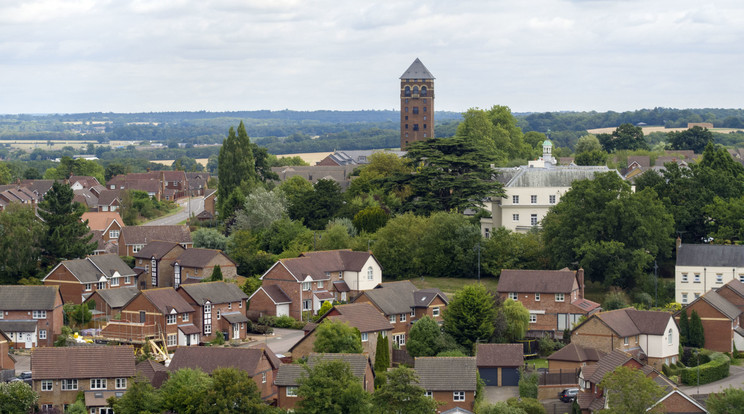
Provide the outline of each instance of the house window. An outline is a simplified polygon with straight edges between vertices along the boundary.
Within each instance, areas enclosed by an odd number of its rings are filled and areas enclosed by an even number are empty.
[[[308,299],[309,300],[303,300],[303,311],[308,311],[312,309],[312,300]]]
[[[396,318],[395,315],[390,315],[389,317],[389,321],[390,323],[394,323],[396,322]]]
[[[400,314],[400,322],[406,322],[407,319],[406,314]]]
[[[365,333],[361,333],[361,341],[363,342],[367,342],[368,340],[368,333],[364,332]]]
[[[413,126],[413,130],[416,131],[420,130],[419,129],[419,124],[414,124]]]
[[[457,391],[453,392],[453,401],[465,401],[465,392],[463,391]]]
[[[211,303],[209,302],[205,302],[204,307],[204,318],[203,316],[204,321],[203,330],[205,335],[210,335],[211,333]]]
[[[154,287],[158,286],[158,282],[157,275],[158,277],[157,270],[157,263],[155,258],[152,258],[151,263],[151,282],[153,287]]]
[[[509,292],[508,295],[509,299],[516,300],[514,301],[518,300],[518,294],[515,292]]]
[[[42,329],[42,330],[39,331],[39,339],[47,339],[47,331]]]
[[[743,283],[744,283],[744,274],[739,274],[739,281]]]
[[[107,388],[106,379],[98,378],[94,379],[90,379],[90,386],[92,390],[96,390],[105,389]]]
[[[238,301],[239,308],[242,308],[242,303],[243,303],[241,300],[239,303]]]
[[[686,273],[682,273],[681,276],[681,282],[686,283],[688,282],[688,274]]]
[[[181,267],[178,263],[174,263],[174,282],[175,288],[178,288],[181,283]]]
[[[405,334],[395,334],[397,335],[393,335],[393,342],[400,347],[401,346],[405,346]]]
[[[266,383],[267,379],[267,376],[265,372],[263,373],[262,374],[262,383]]]
[[[96,287],[98,290],[105,289],[106,285],[105,287],[105,282],[100,282],[96,284]]]
[[[535,293],[535,301],[540,301],[540,293]]]
[[[694,293],[694,298],[697,299],[700,297],[700,293]]]
[[[718,284],[722,284],[723,280],[723,274],[721,273],[717,273],[716,276],[716,283]]]
[[[109,238],[115,239],[119,238],[119,234],[120,234],[119,230],[110,230],[109,233]]]
[[[119,278],[117,277],[115,277],[111,279],[111,286],[119,286]]]
[[[512,198],[512,203],[515,204],[519,204],[519,195],[513,195]]]
[[[687,304],[688,302],[688,294],[686,293],[682,293],[681,295],[682,299],[681,303],[683,304]]]
[[[670,328],[668,332],[668,344],[671,345],[673,344],[673,330]]]
[[[221,318],[221,311],[219,310],[217,310],[217,312],[216,316],[217,320],[220,320]]]
[[[418,114],[419,112],[419,108],[417,107],[413,107],[412,109],[412,113],[414,114]]]
[[[343,280],[343,271],[339,271],[338,274],[339,279],[342,280]]]
[[[318,281],[317,283],[316,281],[317,289],[322,289],[324,286],[324,282],[322,281]]]
[[[700,283],[700,275],[699,273],[695,273],[694,276],[694,283]]]
[[[76,379],[63,379],[62,382],[62,389],[63,391],[68,390],[77,390],[78,388],[78,380]]]
[[[127,387],[127,378],[116,378],[115,383],[115,388],[118,389],[126,389]]]
[[[167,346],[171,347],[172,346],[176,346],[177,344],[177,334],[172,334],[167,336]]]
[[[629,345],[629,337],[624,337],[623,340],[623,344],[625,345]]]
[[[0,310],[0,319],[4,319],[4,311]]]
[[[232,303],[228,303],[228,310],[231,310],[232,308]]]
[[[433,398],[433,392],[431,391],[426,391],[425,394],[426,397]]]
[[[289,397],[297,397],[298,387],[292,386],[286,388],[286,396]]]
[[[490,230],[489,228],[485,228],[484,231],[484,237],[488,239],[489,237],[490,239]]]
[[[373,269],[370,265],[367,270],[367,279],[369,280],[373,280]]]
[[[42,380],[41,383],[41,391],[52,391],[53,389],[53,381],[51,380]]]
[[[311,282],[303,282],[302,285],[302,290],[305,291],[310,291],[311,289]]]
[[[182,313],[182,321],[184,322],[188,322],[189,320],[189,315],[188,313],[184,313],[183,315]]]
[[[537,195],[531,195],[531,204],[537,204]]]
[[[32,315],[33,319],[45,319],[46,317],[46,312],[45,310],[43,311],[33,311]]]
[[[125,284],[131,284],[131,278],[130,276],[126,276],[125,280]]]
[[[537,315],[532,313],[530,313],[529,316],[529,323],[536,323],[537,321]]]
[[[556,293],[555,296],[555,301],[558,302],[562,302],[565,300],[565,296],[564,293]]]
[[[518,222],[519,220],[519,214],[514,214],[512,215],[513,221]]]
[[[85,291],[91,291],[92,289],[92,284],[88,283],[86,283],[85,286]]]
[[[555,204],[556,202],[556,195],[549,195],[549,203],[551,204]]]
[[[531,214],[530,221],[531,226],[536,226],[538,223],[537,214]]]
[[[440,308],[438,307],[433,307],[432,310],[432,316],[436,317],[440,316]]]
[[[132,246],[132,249],[133,253],[137,253],[145,246],[142,244],[136,244]]]

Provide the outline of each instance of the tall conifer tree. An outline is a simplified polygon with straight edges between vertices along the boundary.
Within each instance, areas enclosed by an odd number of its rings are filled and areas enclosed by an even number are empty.
[[[73,203],[74,194],[72,188],[59,182],[55,182],[45,196],[43,201],[39,204],[38,214],[44,222],[45,232],[42,244],[42,253],[45,265],[50,265],[59,260],[81,258],[93,253],[97,243],[91,241],[93,236],[87,226],[87,221],[80,221],[85,209],[80,203]]]

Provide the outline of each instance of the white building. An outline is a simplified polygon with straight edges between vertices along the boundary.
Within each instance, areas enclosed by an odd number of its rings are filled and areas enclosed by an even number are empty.
[[[682,244],[678,242],[675,272],[675,301],[684,305],[688,304],[712,289],[717,289],[734,279],[744,282],[744,246],[736,245]]]

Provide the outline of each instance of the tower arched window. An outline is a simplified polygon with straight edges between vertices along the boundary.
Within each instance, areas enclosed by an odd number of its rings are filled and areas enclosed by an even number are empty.
[[[413,93],[414,95],[418,95],[419,93],[419,88],[418,86],[414,86],[413,89]]]
[[[427,88],[426,86],[422,86],[421,89],[421,93],[420,91],[421,96],[427,96]]]
[[[411,90],[410,86],[406,86],[404,90],[404,94],[406,97],[410,97],[411,95]]]

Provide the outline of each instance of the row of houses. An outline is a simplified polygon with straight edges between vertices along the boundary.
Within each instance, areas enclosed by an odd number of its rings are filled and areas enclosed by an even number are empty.
[[[106,187],[111,190],[136,190],[146,192],[149,196],[159,200],[168,200],[172,201],[181,198],[191,196],[204,196],[210,176],[209,173],[201,172],[167,171],[150,171],[143,173],[131,173],[116,176],[107,181]]]

